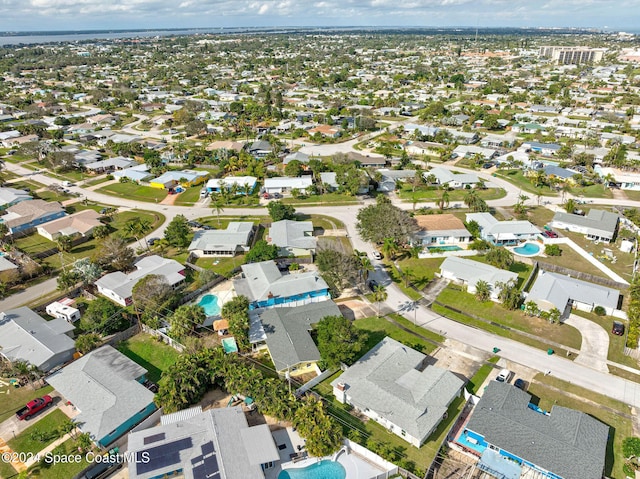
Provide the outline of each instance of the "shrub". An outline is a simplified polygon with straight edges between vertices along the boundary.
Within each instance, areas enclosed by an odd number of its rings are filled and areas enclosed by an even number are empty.
[[[596,306],[594,309],[594,313],[599,316],[604,316],[606,315],[606,311],[604,307],[600,306]]]
[[[559,256],[563,253],[561,249],[558,245],[554,244],[549,244],[545,246],[545,254],[549,256]]]

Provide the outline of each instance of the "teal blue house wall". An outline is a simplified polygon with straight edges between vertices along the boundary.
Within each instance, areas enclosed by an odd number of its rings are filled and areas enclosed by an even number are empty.
[[[107,446],[134,427],[134,426],[142,421],[154,412],[157,408],[156,404],[152,403],[145,408],[138,412],[113,431],[104,437],[98,440],[98,444],[103,447]]]

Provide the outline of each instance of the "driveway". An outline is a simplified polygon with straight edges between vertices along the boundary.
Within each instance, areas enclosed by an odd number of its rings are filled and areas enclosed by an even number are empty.
[[[587,319],[571,313],[569,317],[563,322],[579,330],[582,336],[582,342],[579,355],[574,361],[602,372],[608,372],[607,361],[609,342],[609,335],[606,330],[596,323]]]
[[[54,393],[50,393],[53,400],[53,406],[50,407],[39,413],[29,420],[18,420],[15,414],[1,423],[0,424],[0,438],[8,441],[30,426],[36,423],[44,417],[51,413],[52,411],[56,410],[62,399]]]

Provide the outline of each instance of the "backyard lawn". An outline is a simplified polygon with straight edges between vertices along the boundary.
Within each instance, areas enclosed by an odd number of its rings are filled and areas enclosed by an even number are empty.
[[[18,473],[9,462],[0,461],[0,478],[5,479],[12,479],[18,475]]]
[[[163,371],[173,364],[180,353],[170,346],[157,340],[151,335],[144,333],[140,333],[135,336],[118,344],[117,349],[125,355],[147,370],[147,378],[153,382],[158,382]]]
[[[69,419],[61,410],[57,409],[41,419],[37,417],[33,418],[37,421],[12,439],[7,442],[10,448],[15,452],[31,453],[36,454],[59,437],[61,437],[57,432],[58,428]],[[43,437],[34,437],[38,433],[43,433]]]
[[[81,454],[81,461],[77,463],[73,462],[65,463],[61,462],[54,465],[48,464],[43,461],[35,465],[30,468],[28,477],[42,479],[50,479],[73,478],[83,470],[89,466],[89,462],[86,461],[84,454]],[[78,448],[75,439],[69,439],[54,449],[53,453],[62,456],[68,456],[73,454],[77,454]]]
[[[13,415],[16,411],[24,406],[27,402],[52,392],[54,387],[48,386],[35,390],[35,391],[29,387],[14,388],[7,386],[0,386],[0,394],[2,394],[2,401],[0,404],[0,422],[2,422]]]
[[[239,267],[245,263],[245,253],[234,257],[206,258],[198,258],[195,263],[198,266],[214,272],[226,278],[230,278],[234,274],[233,271],[235,268]]]
[[[622,442],[625,438],[633,435],[632,422],[629,416],[631,411],[628,405],[552,377],[538,374],[532,382],[528,390],[530,394],[540,399],[538,405],[545,410],[549,410],[555,405],[576,409],[588,414],[606,424],[611,428],[606,450],[605,469],[605,476],[619,479],[623,479],[627,476],[623,471],[624,459],[622,455]],[[577,399],[575,395],[585,400]]]
[[[153,202],[161,202],[167,195],[167,190],[163,189],[155,188],[148,186],[143,186],[132,183],[115,183],[101,187],[97,191],[106,194],[135,200]]]
[[[307,204],[316,203],[339,205],[358,203],[361,201],[357,197],[343,194],[333,193],[326,193],[322,195],[310,195],[300,198],[287,197],[282,199],[283,203],[302,206]]]

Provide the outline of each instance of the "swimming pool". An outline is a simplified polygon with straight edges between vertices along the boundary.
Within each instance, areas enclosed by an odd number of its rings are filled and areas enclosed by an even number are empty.
[[[230,353],[234,353],[238,352],[238,349],[237,344],[234,337],[230,337],[222,339],[222,345],[225,352],[225,353],[229,354]]]
[[[199,299],[198,305],[202,307],[204,311],[207,316],[214,316],[219,315],[221,310],[218,299],[217,295],[213,294],[206,294]]]
[[[319,462],[303,468],[295,468],[282,470],[278,475],[278,479],[346,479],[346,470],[340,463],[329,460],[323,460]]]
[[[522,256],[534,256],[539,254],[541,249],[539,245],[535,243],[530,242],[526,242],[524,245],[514,248],[513,251],[516,254]]]
[[[442,246],[428,246],[428,250],[431,252],[436,251],[459,251],[463,249],[458,246],[452,245],[444,245]]]

